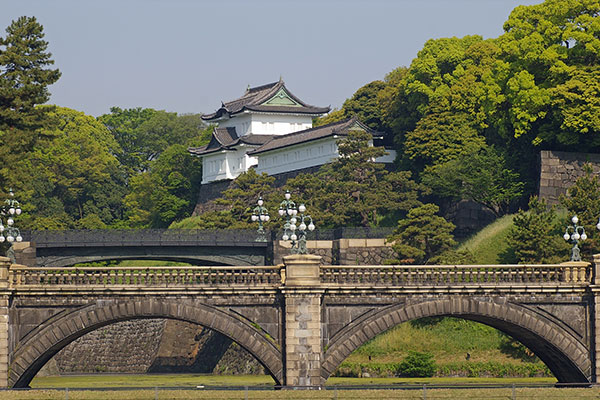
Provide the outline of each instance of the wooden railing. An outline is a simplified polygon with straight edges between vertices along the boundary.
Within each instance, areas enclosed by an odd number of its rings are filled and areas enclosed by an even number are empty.
[[[322,266],[321,271],[321,282],[327,284],[405,286],[423,285],[444,286],[526,284],[589,284],[591,280],[591,266],[539,265],[459,265],[455,266],[437,265],[401,266],[391,265],[389,266]]]
[[[9,284],[14,287],[23,286],[119,286],[170,286],[234,286],[238,285],[249,286],[278,286],[282,281],[279,267],[250,266],[244,267],[205,267],[191,266],[147,267],[77,267],[57,268],[13,266],[9,274]]]

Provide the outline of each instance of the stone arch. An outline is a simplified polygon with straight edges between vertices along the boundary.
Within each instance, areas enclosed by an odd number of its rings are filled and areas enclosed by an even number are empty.
[[[592,367],[588,348],[569,331],[555,322],[525,307],[511,303],[497,303],[466,298],[455,297],[421,302],[414,304],[400,304],[391,306],[352,322],[333,337],[325,353],[322,368],[322,377],[325,381],[335,370],[353,351],[379,334],[401,323],[425,317],[438,316],[448,316],[468,319],[483,323],[503,331],[521,342],[534,352],[548,367],[560,382],[569,383],[584,383],[591,382]]]
[[[283,368],[281,352],[277,345],[262,331],[235,314],[203,304],[199,304],[192,301],[153,299],[144,299],[137,301],[115,301],[101,300],[77,310],[56,316],[32,331],[18,344],[11,359],[9,371],[9,387],[26,387],[43,365],[59,351],[74,340],[91,331],[116,322],[139,318],[164,318],[181,320],[198,324],[219,332],[230,338],[252,354],[266,369],[279,385],[283,380]]]
[[[183,262],[200,265],[211,266],[228,266],[251,265],[264,265],[264,257],[256,256],[247,256],[205,255],[199,255],[183,256],[175,254],[171,255],[134,255],[136,256],[114,254],[108,255],[91,255],[52,256],[38,257],[36,266],[45,267],[53,267],[58,268],[72,266],[76,264],[91,262],[132,260],[138,260],[142,259],[178,262]]]

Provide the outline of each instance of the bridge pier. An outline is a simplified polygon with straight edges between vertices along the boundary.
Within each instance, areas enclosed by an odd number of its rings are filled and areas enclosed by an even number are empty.
[[[6,257],[0,257],[0,388],[8,388],[9,352],[9,340],[8,336],[9,328],[9,291],[8,293],[9,284],[8,280],[9,274],[9,268],[11,264],[10,259]]]
[[[594,300],[593,309],[592,346],[593,350],[592,359],[594,368],[593,371],[592,381],[595,383],[600,383],[600,254],[595,254],[593,257],[592,284],[590,288],[592,292]]]
[[[321,304],[324,290],[317,289],[320,284],[320,267],[321,257],[313,255],[293,255],[284,257],[286,272],[285,288],[283,292],[285,299],[285,365],[284,386],[291,388],[304,388],[308,389],[322,386],[324,382],[321,376],[323,354],[321,346],[322,341],[321,332]]]

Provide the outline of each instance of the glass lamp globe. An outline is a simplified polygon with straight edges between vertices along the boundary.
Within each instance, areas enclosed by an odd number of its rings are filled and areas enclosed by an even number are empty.
[[[8,210],[11,215],[14,215],[16,211],[14,207],[10,207],[9,210]]]
[[[5,237],[2,235],[0,235],[0,243],[3,243],[5,241]]]
[[[284,209],[282,208],[281,207],[278,211],[279,215],[282,216],[286,213]]]
[[[308,230],[311,231],[313,231],[315,229],[315,225],[311,222],[308,226]]]
[[[270,216],[269,215],[265,215],[265,222],[268,222],[270,220]]]
[[[23,237],[19,235],[16,237],[16,241],[19,242],[21,242],[23,238],[21,238]]]
[[[285,196],[285,198],[286,200],[290,200],[291,196],[290,192],[288,191],[286,191]]]
[[[296,209],[292,209],[293,214],[291,215],[295,215],[293,216],[297,215],[298,211]]]
[[[16,209],[15,211],[16,215],[20,215],[22,211],[22,209],[20,208],[16,208]]]
[[[262,206],[264,203],[262,198],[260,196],[257,202],[258,206]]]
[[[290,224],[289,228],[292,232],[296,230],[296,228],[297,228],[295,224]]]
[[[577,240],[581,239],[580,238],[580,234],[576,232],[576,234],[575,232],[572,236],[572,239]]]
[[[287,234],[283,234],[282,239],[282,240],[286,241],[289,240],[289,236]]]
[[[296,224],[297,220],[295,217],[293,217],[290,219],[290,223],[292,224]]]
[[[300,204],[299,208],[298,209],[300,213],[304,213],[306,210],[306,208],[304,204]]]
[[[258,216],[253,214],[251,217],[251,219],[254,223],[255,222],[258,220]]]
[[[571,220],[572,220],[573,224],[577,224],[579,220],[577,216],[575,215],[574,215]]]
[[[563,238],[567,241],[570,239],[570,235],[567,233],[566,232],[563,236]]]
[[[302,231],[306,230],[307,227],[305,223],[301,223],[298,228],[301,232]]]
[[[587,239],[587,235],[585,232],[581,234],[580,238],[583,242],[584,241]]]
[[[12,235],[8,235],[6,239],[8,242],[12,242],[14,241],[14,237]]]
[[[296,234],[292,234],[290,237],[290,238],[292,241],[296,241],[297,239],[297,238]]]
[[[14,224],[14,220],[13,219],[9,217],[7,220],[7,224],[8,226],[12,226]]]
[[[599,218],[598,224],[596,226],[599,231],[600,229],[600,220]]]
[[[4,227],[0,222],[0,233],[4,231],[5,228]]]

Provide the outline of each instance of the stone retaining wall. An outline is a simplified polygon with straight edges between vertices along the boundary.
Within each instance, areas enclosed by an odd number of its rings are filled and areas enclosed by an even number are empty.
[[[310,254],[321,256],[323,265],[377,265],[382,263],[387,260],[393,259],[397,257],[390,244],[383,238],[376,238],[372,239],[347,239],[325,240],[311,240],[307,241],[307,249]],[[273,245],[273,260],[275,265],[283,263],[283,256],[290,254],[290,243],[286,241],[275,241]]]
[[[587,163],[591,163],[594,174],[600,173],[600,154],[551,151],[540,151],[540,168],[539,187],[538,194],[540,198],[546,199],[549,204],[558,204],[560,196],[566,193],[567,189],[574,184],[575,180],[584,175],[583,165]]]

